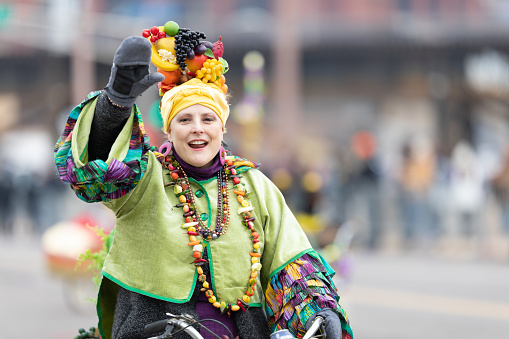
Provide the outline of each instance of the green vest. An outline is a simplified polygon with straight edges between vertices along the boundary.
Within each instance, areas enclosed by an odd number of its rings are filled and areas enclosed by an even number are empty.
[[[116,215],[115,237],[103,268],[103,275],[126,289],[159,299],[179,303],[187,302],[191,296],[197,281],[192,246],[188,246],[189,237],[182,226],[184,220],[182,208],[175,207],[179,202],[171,187],[164,187],[165,183],[172,181],[166,170],[151,151],[146,171],[135,189],[120,198],[104,203]],[[259,233],[261,260],[262,267],[250,305],[261,306],[264,301],[264,292],[270,278],[290,262],[312,249],[306,236],[276,186],[260,170],[252,169],[243,173],[242,181],[250,194],[250,201],[254,209],[250,214],[255,217],[254,230]],[[241,223],[242,218],[236,211],[240,208],[230,180],[230,222],[226,234],[207,243],[206,248],[210,262],[212,288],[219,301],[234,303],[245,294],[252,265],[251,261],[252,241],[248,229]],[[87,150],[88,140],[96,99],[84,106],[73,132],[72,148],[74,164],[78,167],[83,166],[88,160]],[[218,190],[217,178],[204,181],[190,180],[199,214],[206,214],[209,227],[215,228]],[[130,141],[134,112],[130,118],[115,142],[106,163],[111,162],[113,158],[124,161]],[[204,194],[200,197],[196,196],[197,191]]]
[[[189,237],[182,225],[184,221],[182,209],[175,207],[179,202],[171,186],[167,188],[163,185],[171,180],[168,170],[163,168],[154,155],[150,154],[146,174],[132,192],[120,198],[104,204],[112,210],[117,217],[113,244],[104,264],[103,274],[127,289],[171,302],[181,303],[189,300],[193,292],[197,277],[192,248],[188,245]],[[262,270],[255,289],[255,293],[251,298],[251,304],[261,304],[270,275],[277,271],[304,251],[311,248],[307,238],[287,206],[279,190],[258,170],[252,169],[243,174],[242,182],[251,194],[251,203],[255,210],[250,213],[256,218],[254,230],[259,233]],[[237,299],[245,294],[252,266],[250,253],[253,245],[249,230],[242,223],[242,218],[236,211],[241,208],[230,184],[230,223],[226,234],[206,243],[210,265],[213,290],[218,299],[227,303],[236,303]],[[217,178],[205,181],[190,180],[199,215],[204,214],[210,227],[215,228],[218,190]]]

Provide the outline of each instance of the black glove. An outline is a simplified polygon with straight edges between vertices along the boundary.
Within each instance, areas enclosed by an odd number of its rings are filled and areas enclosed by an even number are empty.
[[[320,316],[324,318],[324,325],[327,339],[342,339],[342,331],[341,322],[338,314],[331,309],[327,308],[316,313],[309,318],[306,323],[306,331],[310,328],[316,316]]]
[[[123,40],[119,47],[115,53],[109,81],[105,89],[107,96],[116,106],[131,107],[134,103],[137,97],[154,84],[164,80],[164,75],[160,73],[149,74],[149,66],[151,58],[152,46],[150,42],[144,38],[135,36],[131,36]]]

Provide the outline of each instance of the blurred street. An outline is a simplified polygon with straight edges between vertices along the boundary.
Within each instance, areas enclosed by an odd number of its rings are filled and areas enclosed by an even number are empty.
[[[338,287],[342,296],[342,305],[347,311],[357,339],[450,339],[475,339],[479,338],[506,339],[509,332],[509,272],[507,264],[488,263],[472,259],[442,259],[435,257],[426,257],[422,254],[408,255],[369,253],[352,254],[352,275],[349,282],[339,282]],[[49,339],[72,338],[80,327],[87,328],[96,324],[94,304],[86,301],[79,303],[80,312],[70,308],[66,301],[62,280],[50,274],[45,268],[45,263],[38,237],[28,238],[0,238],[0,324],[4,338],[14,339],[29,338]],[[82,297],[93,297],[92,291]]]
[[[0,323],[3,338],[13,338],[69,339],[77,335],[79,327],[87,329],[97,324],[97,320],[94,303],[84,300],[95,296],[92,292],[83,295],[82,302],[77,303],[79,310],[73,310],[69,306],[65,288],[61,278],[51,274],[47,269],[39,237],[26,237],[21,239],[11,238],[0,238]],[[91,285],[87,279],[87,285]]]
[[[406,338],[419,339],[431,338],[438,339],[462,339],[479,338],[502,339],[508,337],[509,329],[509,272],[507,264],[497,264],[471,260],[448,260],[407,255],[386,255],[373,253],[355,255],[352,284],[342,293],[342,305],[348,312],[357,339],[402,339]]]

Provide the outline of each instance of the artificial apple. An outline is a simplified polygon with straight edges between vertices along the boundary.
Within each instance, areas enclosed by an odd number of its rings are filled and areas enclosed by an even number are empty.
[[[198,70],[202,68],[203,64],[208,58],[206,55],[203,54],[199,55],[195,55],[194,58],[185,61],[190,72],[194,73]]]

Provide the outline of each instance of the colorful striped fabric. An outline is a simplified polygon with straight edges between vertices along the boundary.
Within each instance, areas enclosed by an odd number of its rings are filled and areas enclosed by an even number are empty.
[[[312,315],[325,308],[329,308],[337,312],[341,319],[343,332],[343,338],[353,338],[347,315],[339,304],[339,297],[332,279],[334,271],[318,253],[311,251],[285,266],[282,270],[272,276],[266,294],[266,310],[272,332],[287,328],[296,338],[301,338],[305,333],[305,324]]]
[[[80,199],[87,202],[107,201],[118,198],[130,192],[137,184],[145,172],[148,160],[148,151],[150,150],[149,139],[145,132],[142,117],[137,105],[134,105],[135,114],[129,148],[125,159],[121,162],[115,159],[108,165],[102,160],[91,161],[81,168],[77,168],[72,160],[71,143],[74,128],[84,106],[99,95],[102,91],[96,91],[90,93],[84,101],[72,110],[67,121],[65,129],[54,148],[55,162],[59,175],[62,181],[70,184],[72,188]]]

